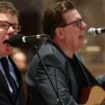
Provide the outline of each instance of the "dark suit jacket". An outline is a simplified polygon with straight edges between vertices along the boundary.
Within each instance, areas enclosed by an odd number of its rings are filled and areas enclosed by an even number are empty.
[[[78,79],[76,78],[71,65],[67,58],[62,52],[61,50],[54,45],[49,44],[49,42],[46,42],[46,43],[42,45],[39,51],[40,58],[41,58],[47,68],[47,70],[46,70],[48,74],[46,74],[44,66],[43,67],[42,63],[37,54],[34,57],[26,76],[26,80],[28,85],[28,97],[27,104],[34,105],[57,105],[57,104],[58,99],[60,98],[64,104],[65,105],[78,105],[76,101],[75,101],[77,97],[78,91],[78,82],[77,84],[79,77]],[[90,85],[100,85],[102,84],[105,80],[105,75],[103,78],[103,82],[102,81],[101,82],[102,78],[101,76],[99,80],[100,82],[99,84],[94,77],[89,73],[81,61],[78,59],[78,60],[80,63],[81,68],[83,71],[84,76],[89,86]],[[51,81],[48,79],[48,75],[49,75]],[[63,104],[58,104],[58,105],[62,105]],[[55,88],[56,92],[54,90]],[[78,58],[78,56],[76,57]],[[52,80],[52,84],[51,83]],[[53,84],[53,86],[51,85]],[[54,86],[54,88],[52,87]],[[58,94],[58,96],[56,95]],[[56,93],[57,91],[57,94]]]
[[[13,100],[14,96],[13,98],[12,96],[9,89],[7,88],[8,86],[4,76],[0,70],[0,105],[25,105],[25,98],[22,88],[22,79],[20,73],[18,69],[14,63],[9,56],[9,59],[14,68],[15,74],[17,78],[19,86],[19,90],[17,100],[15,103]]]

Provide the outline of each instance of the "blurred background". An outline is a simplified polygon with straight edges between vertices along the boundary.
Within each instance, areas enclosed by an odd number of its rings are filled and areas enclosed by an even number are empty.
[[[41,32],[41,17],[43,12],[49,4],[53,3],[55,1],[53,0],[5,0],[7,1],[11,1],[17,8],[20,12],[20,23],[22,27],[21,33],[25,35],[33,35],[40,34]],[[96,76],[105,72],[105,34],[100,35],[102,34],[96,36],[96,37],[89,36],[86,31],[85,36],[86,36],[85,43],[86,41],[86,45],[85,48],[82,50],[80,52],[82,56],[84,63],[92,74],[95,76]],[[84,21],[88,24],[88,28],[93,27],[97,28],[101,27],[105,27],[105,0],[72,0],[74,1],[76,5],[83,17]],[[29,64],[35,52],[35,49],[31,49],[33,48],[26,46],[28,47],[23,47],[22,49],[26,54]]]

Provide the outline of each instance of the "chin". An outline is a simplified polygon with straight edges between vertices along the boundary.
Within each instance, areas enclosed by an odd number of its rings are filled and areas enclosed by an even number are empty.
[[[80,48],[84,48],[85,46],[84,42],[80,44],[79,45]]]
[[[8,47],[6,47],[6,51],[11,52],[12,52],[13,48],[10,46]]]
[[[6,49],[5,53],[8,55],[10,55],[12,53],[12,49]]]

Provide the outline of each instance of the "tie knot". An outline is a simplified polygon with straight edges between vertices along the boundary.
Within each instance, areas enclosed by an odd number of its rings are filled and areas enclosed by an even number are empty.
[[[1,56],[0,61],[6,61],[7,63],[7,58],[6,57],[2,57]]]
[[[9,68],[8,61],[6,57],[2,57],[0,60],[1,63],[4,69],[5,70],[9,72]]]
[[[0,60],[3,65],[6,64],[4,65],[8,65],[8,62],[6,57],[2,57]]]

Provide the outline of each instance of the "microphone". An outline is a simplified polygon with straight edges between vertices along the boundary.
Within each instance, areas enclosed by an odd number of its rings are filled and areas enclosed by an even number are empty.
[[[37,39],[41,39],[43,37],[48,37],[48,35],[44,34],[38,35],[40,34],[36,35],[28,36],[24,36],[21,34],[17,34],[13,36],[8,40],[5,40],[4,43],[6,43],[12,46],[12,47],[16,47],[28,45],[31,45],[35,43]]]
[[[95,36],[99,34],[105,33],[105,28],[95,28],[91,27],[93,28],[89,28],[88,32],[91,36]]]

